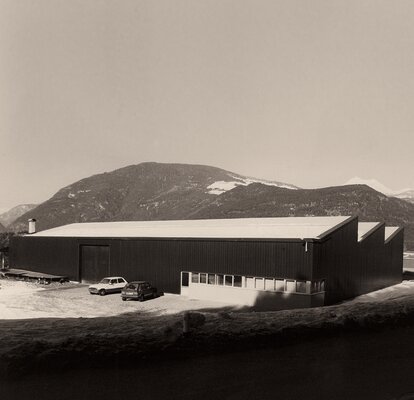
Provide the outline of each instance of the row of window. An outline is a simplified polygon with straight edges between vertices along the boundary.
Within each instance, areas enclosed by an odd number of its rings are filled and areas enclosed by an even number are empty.
[[[325,280],[312,281],[308,281],[274,278],[248,277],[236,275],[218,274],[207,273],[191,272],[191,284],[197,284],[216,285],[223,286],[271,291],[285,292],[290,293],[315,293],[325,291]],[[183,286],[188,286],[188,281],[185,285],[183,281]]]

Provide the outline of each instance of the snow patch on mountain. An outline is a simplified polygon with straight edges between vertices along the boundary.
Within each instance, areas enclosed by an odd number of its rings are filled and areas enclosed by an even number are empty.
[[[346,182],[345,185],[365,185],[369,186],[373,189],[386,195],[393,195],[394,191],[391,189],[387,187],[378,181],[374,179],[366,179],[358,177],[354,177]]]
[[[344,184],[347,185],[364,184],[369,186],[375,190],[384,194],[388,196],[396,197],[398,198],[412,201],[414,198],[414,189],[409,188],[398,190],[393,190],[387,187],[378,181],[374,179],[366,179],[358,177],[354,177]]]
[[[274,182],[263,180],[251,178],[242,178],[234,176],[230,176],[233,178],[238,180],[230,181],[217,181],[208,186],[207,189],[209,189],[208,193],[210,194],[219,195],[233,189],[238,186],[247,186],[253,183],[260,183],[269,186],[273,186],[277,187],[290,189],[297,190],[298,188],[294,186],[282,183]]]

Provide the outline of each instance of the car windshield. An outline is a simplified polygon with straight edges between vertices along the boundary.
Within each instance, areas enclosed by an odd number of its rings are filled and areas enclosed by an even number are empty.
[[[127,287],[129,289],[137,289],[138,285],[136,284],[128,284]]]
[[[111,279],[105,278],[101,280],[100,283],[105,284],[109,284],[110,280]]]

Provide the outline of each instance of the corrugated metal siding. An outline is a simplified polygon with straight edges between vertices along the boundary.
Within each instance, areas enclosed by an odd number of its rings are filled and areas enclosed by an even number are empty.
[[[358,253],[357,242],[358,222],[355,218],[325,238],[321,243],[314,242],[314,261],[313,274],[312,278],[315,280],[325,279],[325,288],[326,292],[325,299],[325,304],[332,304],[355,295],[356,289],[356,278],[358,275]]]
[[[385,225],[382,225],[358,244],[359,258],[359,265],[360,271],[358,283],[358,289],[355,294],[357,295],[370,292],[390,285],[389,280],[387,274],[387,270],[389,267],[385,253],[384,239],[385,235]]]
[[[355,218],[327,236],[326,240],[319,242],[309,242],[307,253],[303,242],[289,241],[174,239],[117,239],[25,237],[13,237],[10,248],[10,262],[12,267],[66,276],[73,280],[79,280],[79,249],[81,245],[110,245],[110,275],[122,275],[129,280],[143,279],[150,281],[162,291],[176,293],[180,292],[180,271],[192,271],[248,275],[262,277],[275,277],[304,280],[326,279],[326,304],[330,304],[386,286],[392,285],[401,281],[403,254],[403,232],[398,232],[388,243],[384,244],[383,227],[358,244],[357,240],[358,222]]]
[[[385,244],[384,239],[385,228],[384,224],[360,242],[357,241],[357,220],[353,221],[329,235],[328,240],[319,244],[315,242],[313,280],[326,279],[326,291],[325,304],[332,304],[348,298],[380,289],[401,282],[403,255],[403,232],[398,233],[389,243]]]
[[[388,282],[392,282],[393,285],[402,281],[403,265],[404,236],[404,231],[402,228],[395,236],[385,243],[385,253],[387,261],[387,267],[386,273],[388,278]]]
[[[11,265],[15,268],[20,268],[69,276],[73,280],[79,280],[79,245],[110,245],[110,267],[111,275],[120,275],[129,280],[142,279],[149,280],[161,290],[178,294],[180,287],[180,271],[192,271],[209,272],[296,279],[311,279],[312,251],[306,253],[302,242],[216,240],[150,239],[87,239],[32,237],[16,237],[12,242]]]
[[[19,268],[33,271],[66,276],[73,280],[78,280],[79,260],[79,247],[76,240],[69,238],[62,240],[59,238],[45,238],[23,237],[13,237],[10,246],[10,266],[13,268]]]

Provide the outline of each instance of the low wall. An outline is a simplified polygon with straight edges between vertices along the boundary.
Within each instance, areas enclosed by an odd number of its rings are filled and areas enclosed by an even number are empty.
[[[304,308],[315,307],[324,305],[324,292],[321,292],[312,294],[292,293],[269,291],[241,288],[191,283],[187,292],[189,298],[221,302],[243,306],[252,307],[258,310],[274,311],[286,309]]]

